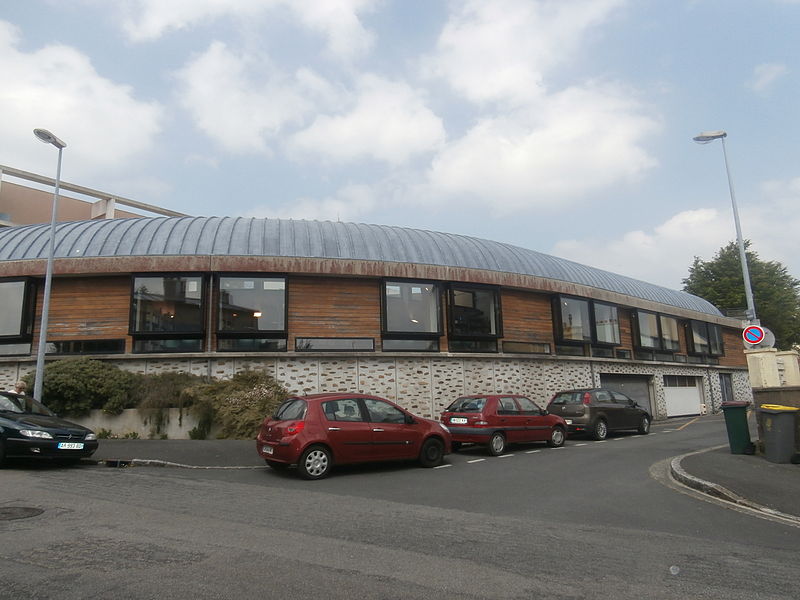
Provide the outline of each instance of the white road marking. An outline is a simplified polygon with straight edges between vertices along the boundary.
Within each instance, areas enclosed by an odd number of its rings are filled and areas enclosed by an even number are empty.
[[[589,444],[586,443],[578,443],[580,444],[575,444],[575,447],[585,446]]]
[[[466,461],[470,464],[475,463],[482,462],[486,460],[485,458],[479,458],[481,459],[477,459]]]
[[[505,458],[512,457],[515,455],[513,454],[505,454],[497,457],[500,458]]]
[[[526,454],[538,453],[542,451],[539,449],[535,450],[526,451]]]
[[[448,468],[454,466],[451,464],[446,464],[444,465],[440,465],[433,468],[435,469],[439,469]]]

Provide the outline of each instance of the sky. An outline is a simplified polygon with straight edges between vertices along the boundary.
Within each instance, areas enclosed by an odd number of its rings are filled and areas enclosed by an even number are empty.
[[[725,130],[727,155],[744,237],[761,259],[779,261],[800,279],[800,110],[800,0],[3,0],[0,9],[0,164],[54,177],[57,150],[36,140],[31,130],[44,127],[65,141],[62,180],[192,215],[285,218],[393,225],[468,235],[513,244],[679,290],[695,256],[708,261],[736,235],[721,141],[699,146],[691,139],[701,131]]]

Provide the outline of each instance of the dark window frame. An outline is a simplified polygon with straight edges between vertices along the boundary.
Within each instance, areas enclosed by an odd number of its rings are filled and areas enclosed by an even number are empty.
[[[31,277],[0,278],[0,284],[5,283],[23,283],[24,287],[18,333],[4,335],[0,335],[0,344],[24,344],[33,342],[33,326],[35,318],[37,294],[38,295],[37,281]]]
[[[610,348],[616,348],[622,346],[622,336],[620,328],[619,314],[620,306],[616,304],[568,294],[558,294],[552,297],[551,308],[556,346],[594,346]],[[564,337],[564,331],[562,315],[562,303],[563,299],[586,302],[589,321],[589,330],[590,338],[579,340]],[[615,343],[598,340],[595,304],[615,309],[617,314],[617,336],[619,341]]]
[[[128,334],[133,338],[133,353],[165,353],[169,352],[182,353],[202,352],[207,329],[208,299],[207,294],[208,274],[195,272],[145,272],[145,273],[131,273],[129,324]],[[153,331],[136,331],[136,306],[135,299],[137,278],[160,278],[164,279],[170,277],[182,277],[195,279],[199,278],[200,298],[198,311],[199,315],[199,330],[165,332]],[[200,350],[167,349],[153,350],[145,350],[137,348],[140,342],[157,341],[160,340],[166,341],[173,340],[200,340]]]
[[[375,339],[371,337],[337,337],[315,336],[302,336],[300,337],[295,337],[295,341],[294,350],[297,352],[375,352]],[[338,340],[342,341],[349,340],[357,340],[368,341],[371,343],[372,347],[368,349],[356,348],[358,349],[348,348],[343,348],[307,349],[298,347],[298,340]]]
[[[380,290],[381,312],[381,333],[382,337],[397,339],[432,339],[441,337],[443,333],[442,302],[441,300],[442,292],[442,288],[441,283],[436,281],[408,278],[385,278],[381,280]],[[423,286],[431,285],[434,290],[433,296],[436,303],[436,312],[437,326],[435,331],[429,332],[394,330],[389,330],[388,320],[387,285],[392,283],[405,284],[419,284]]]
[[[668,347],[665,340],[662,319],[671,319],[675,321],[679,332],[683,322],[678,318],[668,314],[642,309],[632,309],[632,318],[633,326],[632,330],[634,346],[635,351],[649,351],[654,353],[654,360],[675,360],[675,356],[681,354],[680,334],[677,340],[678,349]],[[654,316],[657,328],[657,335],[658,345],[654,346],[649,346],[641,344],[640,313]],[[655,354],[665,355],[669,355],[671,358],[660,357],[662,358],[655,357]]]
[[[685,323],[685,330],[688,349],[688,354],[694,357],[706,357],[712,360],[725,355],[724,340],[722,329],[718,324],[693,319]],[[698,350],[695,345],[694,332],[695,325],[701,326],[705,329],[708,351]],[[715,337],[719,343],[719,350],[714,350],[712,340]],[[713,331],[716,336],[712,336]]]
[[[447,317],[448,339],[459,341],[497,341],[503,337],[502,310],[500,288],[496,286],[450,282],[447,287],[446,295],[447,301]],[[457,292],[491,292],[494,297],[493,315],[495,332],[487,334],[471,334],[455,333],[456,326],[454,316],[455,294]]]
[[[263,338],[288,338],[289,305],[288,296],[288,275],[284,273],[261,273],[239,272],[223,272],[214,274],[214,287],[216,294],[213,310],[214,310],[215,334],[219,338],[241,339],[246,338],[258,339]],[[222,278],[239,279],[282,279],[284,284],[283,329],[259,330],[247,330],[221,329],[219,312],[221,299],[221,282]]]

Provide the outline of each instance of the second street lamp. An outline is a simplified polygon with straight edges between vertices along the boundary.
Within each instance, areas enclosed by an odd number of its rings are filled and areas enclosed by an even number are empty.
[[[721,140],[726,171],[728,180],[737,237],[747,305],[747,312],[746,317],[749,323],[758,324],[754,303],[752,290],[746,256],[746,250],[742,236],[740,223],[734,189],[726,151],[725,140],[727,133],[721,129],[717,131],[702,132],[693,138],[694,141],[701,144],[706,144],[714,141],[718,139]]]
[[[42,401],[42,391],[44,375],[44,363],[46,347],[46,335],[48,324],[49,305],[55,248],[55,235],[59,194],[62,157],[62,152],[66,144],[48,130],[38,128],[33,130],[35,135],[40,141],[55,146],[58,150],[58,159],[53,202],[51,214],[47,260],[40,327],[33,397],[38,400]]]

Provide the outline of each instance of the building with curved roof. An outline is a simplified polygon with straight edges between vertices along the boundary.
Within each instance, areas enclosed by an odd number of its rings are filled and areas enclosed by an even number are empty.
[[[266,369],[293,392],[356,391],[386,396],[423,415],[434,416],[461,393],[525,392],[543,406],[557,390],[605,385],[622,389],[648,407],[657,419],[712,410],[724,400],[751,396],[738,322],[723,316],[713,305],[695,296],[508,244],[473,237],[399,227],[336,222],[224,217],[146,217],[62,222],[56,226],[55,265],[47,340],[48,359],[86,353],[142,373],[179,369],[223,378],[242,368]],[[50,226],[40,224],[0,228],[0,301],[7,308],[0,327],[0,376],[11,382],[33,368]]]

